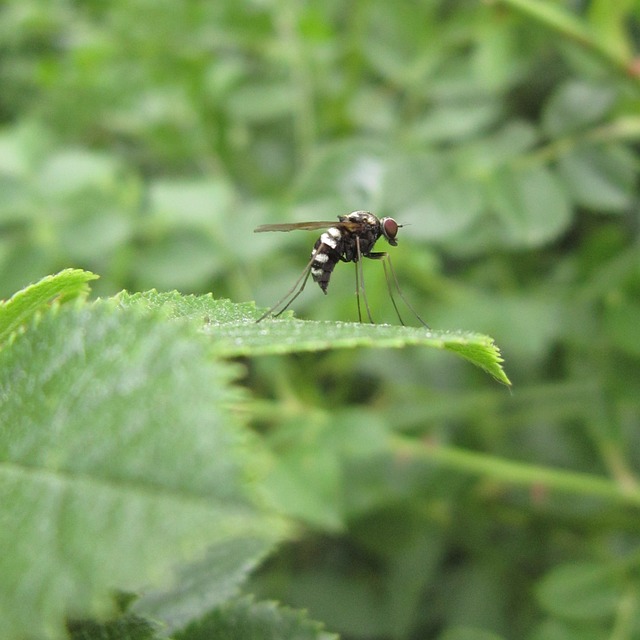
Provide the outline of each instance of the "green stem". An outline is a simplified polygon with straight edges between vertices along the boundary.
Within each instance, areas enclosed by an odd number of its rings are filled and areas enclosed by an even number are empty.
[[[459,471],[490,478],[508,484],[527,487],[542,486],[549,490],[592,498],[597,497],[631,506],[640,506],[640,489],[636,486],[622,486],[608,479],[584,473],[554,469],[505,459],[480,453],[449,447],[433,445],[420,441],[397,437],[393,441],[393,447],[398,457],[419,459],[425,462],[433,463]]]
[[[564,38],[573,40],[605,61],[627,76],[631,76],[636,82],[640,82],[640,78],[631,72],[632,66],[632,61],[614,49],[597,40],[588,25],[569,12],[554,4],[537,0],[495,0],[535,20],[544,26],[559,33]]]
[[[279,35],[287,48],[287,59],[290,70],[291,78],[297,89],[297,98],[294,114],[294,123],[298,146],[299,159],[303,164],[308,162],[315,144],[316,136],[316,122],[314,102],[313,72],[310,68],[307,51],[299,31],[298,3],[285,0],[279,4],[275,20]]]
[[[640,118],[634,117],[626,117],[593,128],[589,131],[582,131],[556,139],[543,146],[536,149],[530,153],[519,157],[511,163],[515,168],[524,168],[528,166],[538,166],[555,160],[559,157],[568,153],[578,146],[583,146],[588,143],[610,143],[617,140],[636,143],[640,138]]]

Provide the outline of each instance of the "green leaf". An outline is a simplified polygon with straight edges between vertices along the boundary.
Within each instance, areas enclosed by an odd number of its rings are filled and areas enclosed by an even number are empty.
[[[209,279],[222,263],[222,257],[216,253],[216,246],[211,236],[195,229],[184,228],[167,234],[153,243],[140,248],[136,257],[137,261],[136,279],[142,286],[153,285],[165,288],[177,287],[184,288],[195,288]]]
[[[50,197],[55,197],[67,196],[88,189],[113,187],[117,183],[119,167],[115,156],[104,153],[99,153],[80,148],[64,150],[48,156],[38,175],[40,189]]]
[[[640,312],[640,304],[634,299],[627,299],[620,296],[611,299],[605,307],[604,312],[603,324],[607,334],[611,342],[616,348],[629,355],[636,358],[640,356],[640,345],[637,338],[637,322]]]
[[[221,180],[165,180],[155,180],[150,186],[149,196],[151,213],[156,224],[160,220],[166,227],[182,229],[186,226],[191,227],[210,228],[216,224],[216,218],[212,216],[211,210],[217,211],[219,216],[232,210],[234,198],[234,193],[229,183]]]
[[[283,533],[282,523],[258,509],[249,477],[259,465],[249,447],[238,414],[230,408],[243,398],[232,384],[237,368],[212,358],[206,340],[184,322],[165,322],[161,314],[124,309],[103,302],[77,309],[69,305],[51,309],[0,353],[0,549],[0,612],[0,637],[8,639],[28,636],[63,637],[64,618],[103,616],[112,611],[112,589],[138,592],[151,586],[171,589],[174,567],[204,559],[206,550],[243,537],[262,541],[262,547],[236,548],[235,563],[250,563]]]
[[[475,333],[458,331],[436,331],[416,327],[320,321],[303,321],[290,318],[255,322],[262,314],[254,305],[247,303],[239,305],[226,301],[218,301],[209,296],[181,296],[177,292],[165,293],[149,292],[133,295],[123,292],[117,298],[119,305],[141,305],[147,308],[157,307],[166,308],[171,315],[196,318],[210,338],[213,350],[219,355],[228,357],[268,355],[345,348],[365,347],[374,348],[400,348],[410,345],[420,345],[454,352],[485,370],[497,380],[507,385],[511,384],[501,365],[503,361],[498,348],[489,336]]]
[[[151,640],[162,637],[156,633],[156,625],[138,616],[132,615],[125,615],[102,623],[94,620],[73,620],[68,623],[69,636],[70,640]]]
[[[547,134],[552,137],[568,134],[578,131],[598,122],[604,118],[612,107],[616,99],[616,93],[608,86],[601,86],[579,81],[572,81],[564,84],[554,93],[547,103],[543,116],[543,126]]]
[[[226,107],[230,115],[239,120],[253,123],[258,122],[264,122],[288,116],[293,110],[295,105],[299,98],[299,89],[293,83],[272,81],[270,82],[256,82],[239,87],[233,91],[227,101]]]
[[[571,221],[571,210],[567,196],[554,174],[546,168],[538,166],[520,169],[506,169],[496,174],[490,186],[489,195],[493,210],[499,218],[508,241],[514,245],[537,246],[555,239],[566,230]]]
[[[119,306],[126,308],[132,306],[139,307],[149,310],[161,309],[170,318],[187,318],[203,325],[224,325],[238,323],[254,322],[261,315],[254,303],[235,303],[225,299],[215,299],[211,293],[199,296],[193,295],[183,295],[176,291],[166,292],[158,292],[154,290],[132,294],[125,291],[118,294],[114,299]]]
[[[356,461],[374,458],[378,463],[380,456],[387,453],[391,444],[388,435],[389,423],[377,410],[367,411],[332,406],[317,412],[304,412],[304,429],[300,429],[302,416],[293,416],[289,419],[280,420],[277,428],[264,439],[274,454],[268,475],[262,484],[280,513],[309,525],[316,531],[320,529],[333,534],[345,531],[349,517],[353,515],[350,511],[353,494],[357,492],[352,481],[345,477],[346,470]],[[371,487],[372,482],[365,482],[368,491]]]
[[[526,152],[532,150],[538,140],[537,130],[530,124],[522,121],[508,121],[505,125],[490,135],[481,138],[465,146],[457,155],[458,162],[460,166],[459,173],[468,180],[488,177],[502,166],[516,160]]]
[[[403,155],[390,161],[384,176],[384,210],[392,211],[399,222],[408,226],[406,231],[413,237],[437,240],[462,232],[466,228],[481,214],[483,203],[481,190],[474,181],[458,179],[455,174],[455,168],[438,153],[416,153]]]
[[[458,142],[467,140],[488,128],[500,118],[500,107],[498,103],[486,100],[475,102],[465,102],[461,104],[441,104],[431,109],[428,113],[416,126],[416,137],[425,143]]]
[[[635,158],[632,152],[622,145],[608,145],[603,147],[599,146],[579,147],[558,159],[558,167],[572,196],[578,204],[595,212],[626,212],[631,205],[634,194],[636,177]]]
[[[147,593],[131,607],[131,611],[150,619],[163,621],[163,627],[168,633],[183,628],[187,623],[200,618],[208,611],[238,595],[239,588],[249,574],[273,547],[272,537],[263,535],[250,537],[240,536],[211,545],[203,558],[178,568],[176,582],[168,589],[151,591]]]
[[[586,622],[582,623],[570,622],[554,618],[542,622],[532,633],[529,640],[607,640],[611,638],[611,630],[606,622],[598,626],[592,622]]]
[[[228,603],[213,612],[201,621],[192,625],[183,632],[175,636],[177,640],[241,640],[337,640],[337,635],[324,631],[320,623],[309,620],[304,613],[280,606],[272,602],[253,602],[251,598],[247,597]]]
[[[36,283],[28,286],[15,294],[8,301],[0,301],[0,346],[4,343],[10,336],[53,300],[64,301],[79,297],[85,297],[89,292],[88,282],[100,277],[89,272],[76,269],[66,269],[55,275],[47,276]]]
[[[332,144],[315,154],[309,166],[300,176],[295,194],[296,207],[303,210],[304,219],[325,219],[328,211],[350,211],[352,202],[358,202],[361,208],[367,210],[377,210],[383,196],[382,179],[387,167],[386,158],[389,153],[389,147],[376,140],[351,140]]]
[[[502,636],[493,633],[485,630],[469,627],[456,627],[446,631],[445,633],[438,637],[438,640],[502,640]]]
[[[583,561],[561,565],[549,572],[537,585],[536,594],[539,603],[548,613],[565,619],[595,621],[614,615],[623,596],[624,584],[618,569],[604,563]]]

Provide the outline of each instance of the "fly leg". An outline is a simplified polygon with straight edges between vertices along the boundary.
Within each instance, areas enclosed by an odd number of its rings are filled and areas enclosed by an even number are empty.
[[[356,276],[356,293],[358,312],[358,318],[360,323],[362,323],[361,309],[360,304],[360,292],[362,292],[362,296],[364,303],[369,323],[375,324],[371,314],[364,283],[364,276],[362,260],[362,254],[360,248],[360,240],[356,235],[356,254],[355,258]]]
[[[392,264],[390,255],[386,252],[371,252],[366,257],[373,259],[382,261],[387,286],[391,300],[399,320],[402,325],[404,324],[398,309],[393,293],[393,288],[395,287],[396,292],[407,307],[425,328],[430,329],[414,308],[404,296],[401,289],[394,269]]]
[[[303,271],[292,287],[281,299],[259,318],[256,320],[256,324],[269,316],[277,317],[281,315],[303,291],[305,287],[311,272],[311,267],[315,256],[312,257]],[[273,312],[284,302],[286,302],[285,306],[278,312],[274,314]]]

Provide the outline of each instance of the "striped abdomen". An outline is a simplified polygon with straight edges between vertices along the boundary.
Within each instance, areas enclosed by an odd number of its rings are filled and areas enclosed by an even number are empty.
[[[334,226],[325,231],[315,243],[311,256],[313,259],[311,263],[311,274],[314,281],[318,283],[322,290],[326,294],[332,272],[336,264],[341,258],[341,252],[340,248],[342,239],[342,231]]]

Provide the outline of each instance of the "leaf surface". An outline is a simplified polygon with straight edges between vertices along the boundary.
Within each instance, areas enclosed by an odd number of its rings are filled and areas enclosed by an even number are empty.
[[[249,596],[228,603],[214,611],[200,622],[191,626],[182,633],[176,636],[176,640],[221,640],[231,638],[235,640],[337,640],[337,635],[324,631],[321,624],[308,619],[303,612],[279,606],[273,602],[254,602]]]
[[[88,282],[100,277],[89,272],[76,269],[67,269],[56,274],[44,277],[39,281],[19,291],[6,301],[0,301],[0,346],[4,343],[9,337],[39,311],[55,299],[64,300],[85,296],[89,294]]]
[[[206,340],[185,323],[162,321],[161,314],[114,308],[112,304],[98,303],[83,308],[55,307],[41,317],[0,354],[0,547],[4,550],[0,557],[0,638],[34,636],[62,637],[64,617],[103,616],[111,611],[113,588],[136,592],[154,585],[171,588],[173,567],[204,558],[207,548],[246,536],[263,543],[244,550],[238,559],[250,564],[283,533],[281,523],[257,508],[249,478],[257,463],[246,444],[242,423],[230,407],[243,398],[232,384],[237,368],[211,357]]]
[[[133,295],[123,292],[117,298],[119,305],[141,305],[146,308],[162,308],[173,317],[189,317],[200,323],[204,332],[209,336],[213,350],[219,355],[229,357],[270,355],[355,347],[384,348],[400,348],[411,345],[419,345],[453,352],[485,370],[497,380],[510,386],[510,382],[503,369],[500,351],[491,337],[473,332],[429,330],[423,327],[320,321],[303,321],[288,317],[281,319],[268,319],[256,324],[263,312],[252,303],[235,304],[227,300],[214,300],[212,296],[182,296],[176,292],[162,293],[151,291]]]

